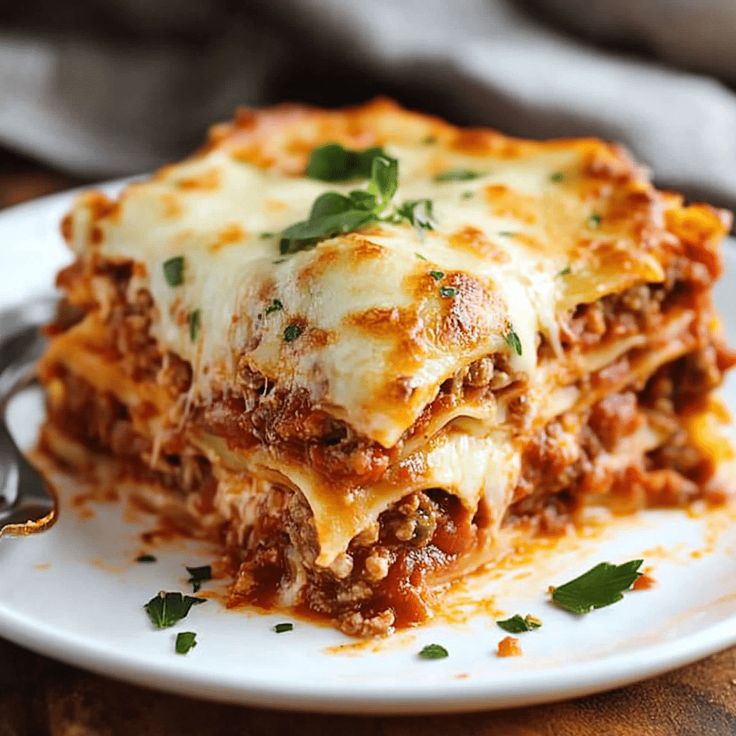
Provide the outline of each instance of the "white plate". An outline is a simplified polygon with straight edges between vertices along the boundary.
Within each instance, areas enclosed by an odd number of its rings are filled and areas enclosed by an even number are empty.
[[[141,606],[160,589],[187,591],[183,564],[206,564],[214,555],[203,544],[179,542],[157,547],[155,565],[130,562],[142,549],[139,533],[156,525],[150,516],[131,520],[120,503],[90,503],[91,518],[70,509],[68,501],[58,523],[48,532],[29,538],[0,540],[0,635],[32,649],[117,678],[194,696],[261,706],[341,712],[428,713],[522,705],[585,694],[638,680],[697,659],[736,643],[736,513],[728,509],[699,516],[679,511],[648,512],[599,529],[583,539],[568,538],[539,547],[536,553],[502,565],[497,573],[476,579],[457,593],[443,620],[380,642],[357,644],[331,629],[296,620],[293,632],[274,634],[270,627],[289,617],[227,610],[215,600],[194,608],[185,621],[170,630],[153,631]],[[3,268],[0,272],[0,310],[47,292],[55,272],[68,258],[57,233],[59,221],[72,195],[63,193],[0,213]],[[578,618],[552,607],[545,598],[547,585],[561,583],[604,559],[618,562],[643,555],[659,584],[652,590],[629,593],[621,603]],[[496,644],[505,634],[493,622],[499,613],[535,613],[545,622],[541,630],[521,635],[524,657],[502,659],[494,655]],[[11,426],[30,443],[42,411],[39,395],[20,396],[11,408]],[[728,254],[728,272],[717,293],[722,314],[736,314],[736,257]],[[183,629],[197,631],[199,645],[184,657],[173,652],[174,635]],[[448,659],[427,661],[415,656],[423,644],[439,642],[451,651]],[[732,380],[724,391],[733,408],[736,404],[736,383]],[[224,583],[207,583],[204,590],[221,590]],[[736,344],[735,323],[731,321],[730,341]]]

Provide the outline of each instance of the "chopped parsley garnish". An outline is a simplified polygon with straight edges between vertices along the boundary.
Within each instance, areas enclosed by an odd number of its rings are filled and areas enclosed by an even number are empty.
[[[153,625],[159,629],[171,627],[187,616],[192,606],[205,603],[207,599],[194,597],[176,592],[169,592],[161,591],[158,595],[151,599],[144,607]]]
[[[623,598],[623,592],[628,590],[641,574],[639,570],[644,560],[636,559],[617,565],[605,562],[599,564],[573,580],[553,589],[552,594],[552,600],[561,607],[573,613],[581,614],[613,604]]]
[[[558,183],[564,180],[565,176],[563,172],[558,171],[553,173],[549,176],[549,180],[552,182]]]
[[[389,158],[381,147],[373,147],[360,151],[347,149],[336,143],[328,143],[312,150],[307,167],[306,174],[309,178],[332,182],[371,177],[373,161],[378,157]]]
[[[434,280],[439,281],[443,279],[445,275],[445,273],[440,271],[433,270],[428,273],[432,276]]]
[[[283,335],[285,342],[291,342],[297,339],[303,332],[303,328],[300,324],[296,323],[292,323],[287,326],[284,331]]]
[[[569,275],[572,271],[571,267],[568,265],[556,275],[560,277]]]
[[[522,345],[521,341],[518,334],[514,329],[512,325],[509,324],[507,334],[506,332],[505,339],[506,343],[515,351],[518,356],[521,356],[523,352]]]
[[[136,562],[141,563],[152,563],[157,562],[157,558],[151,554],[143,554],[136,557]]]
[[[465,200],[472,198],[474,196],[474,192],[470,191],[465,191],[461,193],[461,198]]]
[[[189,332],[191,341],[196,341],[199,335],[201,324],[201,313],[199,309],[196,309],[188,314],[188,318]]]
[[[435,643],[424,646],[418,654],[419,657],[425,659],[440,659],[448,657],[449,653],[447,649],[441,645]]]
[[[190,576],[187,582],[191,583],[193,587],[193,592],[198,592],[201,587],[201,583],[212,579],[211,566],[206,564],[205,566],[193,567],[185,566]]]
[[[293,624],[288,622],[280,623],[273,626],[272,630],[276,633],[282,633],[292,631],[294,628]]]
[[[531,631],[542,626],[542,621],[531,614],[522,617],[519,613],[507,619],[496,621],[497,625],[504,630],[513,634]]]
[[[402,219],[407,221],[419,230],[434,230],[433,202],[428,199],[406,201],[397,207],[396,211],[391,220],[399,223]]]
[[[293,253],[312,246],[321,240],[354,231],[367,224],[377,221],[396,192],[398,185],[398,160],[381,155],[377,155],[371,159],[370,179],[367,190],[357,190],[350,192],[347,196],[337,192],[325,192],[318,197],[313,204],[308,219],[290,226],[281,232],[279,246],[281,254]]]
[[[458,291],[455,287],[442,286],[439,291],[440,295],[444,298],[452,298],[457,297]]]
[[[420,253],[419,252],[415,252],[415,256],[420,259],[424,261],[427,261],[428,259]]]
[[[462,181],[472,180],[484,175],[480,172],[464,168],[452,168],[438,174],[433,178],[437,182]]]
[[[514,237],[515,233],[511,231],[499,231],[498,234],[499,236],[508,237]]]
[[[601,214],[594,213],[589,216],[587,223],[591,229],[596,229],[600,226],[602,219]]]
[[[184,655],[197,645],[196,638],[196,632],[179,632],[176,637],[175,648],[176,653]]]
[[[267,315],[272,313],[283,309],[283,303],[278,299],[273,299],[270,305],[266,308],[265,313]]]
[[[163,264],[163,269],[165,280],[169,286],[174,287],[183,284],[184,260],[184,256],[177,256],[166,260]]]
[[[268,239],[274,237],[275,233],[271,232],[261,232],[258,236],[262,239]]]

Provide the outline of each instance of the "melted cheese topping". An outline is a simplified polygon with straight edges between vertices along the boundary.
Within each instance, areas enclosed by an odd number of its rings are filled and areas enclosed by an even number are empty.
[[[572,304],[596,299],[637,282],[662,279],[662,267],[622,223],[605,219],[607,200],[580,196],[584,152],[574,145],[510,159],[437,150],[436,146],[385,144],[386,151],[400,161],[400,185],[395,202],[427,198],[434,202],[435,230],[418,232],[410,225],[373,225],[360,232],[321,242],[317,247],[282,258],[275,237],[261,237],[306,218],[313,202],[323,191],[349,191],[362,183],[330,184],[258,167],[220,148],[161,172],[150,181],[131,185],[111,213],[96,220],[93,230],[99,252],[105,259],[133,260],[144,267],[130,288],[149,288],[159,311],[154,333],[162,347],[175,352],[194,366],[196,399],[207,401],[215,391],[234,383],[239,360],[277,384],[306,389],[314,403],[347,422],[357,431],[390,448],[412,424],[446,378],[479,357],[501,351],[510,354],[513,368],[532,376],[536,366],[536,334],[543,333],[555,346],[557,320]],[[164,277],[163,262],[178,255],[184,257],[184,284],[172,288]],[[440,170],[467,166],[481,175],[471,181],[437,182],[432,177]],[[76,248],[82,252],[90,248],[84,211],[78,217]],[[505,338],[511,326],[521,339],[522,355],[517,355]],[[291,343],[284,339],[284,329],[298,322],[305,332]],[[191,337],[187,316],[197,311],[201,325],[195,340]],[[442,284],[457,289],[454,299],[441,296]],[[552,175],[560,170],[575,184],[554,181]],[[602,223],[593,229],[588,222],[601,210]],[[266,313],[274,299],[284,308]],[[430,271],[446,274],[439,282]]]

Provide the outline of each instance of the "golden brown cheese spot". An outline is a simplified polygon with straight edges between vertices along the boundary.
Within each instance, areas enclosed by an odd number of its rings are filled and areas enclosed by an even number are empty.
[[[483,129],[470,128],[456,131],[456,135],[450,145],[451,149],[464,153],[481,155],[486,154],[492,154],[504,157],[514,157],[520,155],[524,144],[504,136],[494,131]]]
[[[278,199],[271,198],[264,201],[264,209],[270,212],[280,212],[288,209],[288,203]]]
[[[317,255],[297,274],[297,283],[299,288],[304,290],[308,289],[309,282],[316,281],[323,275],[325,271],[339,259],[340,253],[338,249],[334,247],[321,245],[323,246],[316,249]]]
[[[347,236],[355,245],[350,252],[351,259],[358,264],[362,262],[372,260],[383,257],[387,252],[385,247],[364,238],[356,234],[352,234]],[[375,228],[375,232],[369,234],[382,234],[380,228]]]
[[[216,240],[207,247],[213,253],[218,252],[225,247],[229,245],[235,244],[244,240],[246,236],[245,230],[238,223],[231,223],[218,233]]]
[[[182,178],[175,181],[176,186],[180,189],[187,190],[215,190],[219,188],[221,183],[221,173],[216,169],[211,169],[195,176]]]
[[[378,338],[391,341],[394,346],[389,357],[390,363],[394,369],[409,375],[420,365],[424,344],[422,332],[424,325],[414,306],[385,308],[374,307],[364,311],[345,315],[344,324],[359,328],[367,337]],[[406,385],[397,388],[397,392],[406,394]]]
[[[98,221],[114,212],[117,208],[117,203],[108,198],[104,193],[92,191],[82,195],[80,202],[88,211],[92,221]]]
[[[415,307],[392,307],[388,308],[372,307],[362,312],[358,312],[346,315],[344,322],[349,325],[359,328],[367,334],[374,337],[398,336],[413,332],[422,327],[417,315]]]
[[[180,199],[175,194],[166,192],[160,195],[159,200],[162,206],[162,217],[169,219],[178,219],[184,212]]]
[[[611,144],[607,144],[597,141],[592,141],[589,150],[584,152],[583,159],[583,172],[592,177],[608,180],[613,183],[620,184],[638,177],[644,178],[641,171],[632,160],[624,147]]]
[[[467,226],[456,232],[449,235],[450,244],[455,248],[502,263],[508,262],[510,259],[508,255],[504,250],[494,243],[479,229],[471,226]]]
[[[499,217],[515,219],[528,224],[535,224],[538,219],[538,199],[530,195],[526,195],[514,190],[507,186],[499,184],[492,184],[484,187],[484,195],[495,215]]]
[[[447,274],[439,288],[444,287],[455,290],[456,294],[450,297],[445,297],[438,291],[440,310],[440,319],[432,321],[428,317],[425,332],[433,343],[446,349],[459,350],[471,348],[482,340],[488,337],[487,328],[482,327],[486,322],[489,315],[496,315],[496,329],[501,328],[500,305],[491,292],[476,278],[466,272],[453,272]]]

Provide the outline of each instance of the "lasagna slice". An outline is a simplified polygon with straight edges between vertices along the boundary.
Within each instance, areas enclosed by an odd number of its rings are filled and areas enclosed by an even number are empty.
[[[213,127],[206,145],[190,158],[128,186],[116,200],[91,192],[79,197],[61,229],[76,258],[57,280],[76,316],[57,325],[39,371],[49,397],[44,447],[75,465],[89,452],[113,455],[120,474],[167,487],[189,523],[219,534],[233,573],[232,599],[269,607],[286,606],[325,618],[352,635],[382,634],[428,619],[438,589],[490,559],[504,528],[530,534],[562,529],[584,504],[604,504],[620,511],[722,496],[728,490],[718,466],[732,454],[718,431],[725,414],[712,394],[734,359],[720,341],[710,290],[721,269],[719,243],[731,224],[727,213],[656,189],[621,149],[594,139],[526,141],[485,130],[459,128],[381,100],[354,109],[329,111],[293,106],[240,111],[231,123]]]

